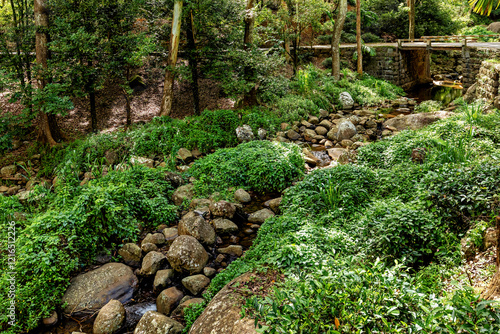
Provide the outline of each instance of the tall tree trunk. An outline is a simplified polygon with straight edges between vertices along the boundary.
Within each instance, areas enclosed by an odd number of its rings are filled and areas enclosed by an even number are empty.
[[[410,9],[409,12],[409,39],[414,39],[415,27],[415,0],[408,0],[408,4]]]
[[[91,131],[95,133],[96,131],[97,133],[97,121],[96,104],[95,87],[94,89],[93,84],[92,82],[89,86],[89,94],[90,104],[91,124]]]
[[[162,101],[159,113],[159,116],[169,116],[171,113],[173,97],[174,71],[177,61],[177,57],[179,42],[181,25],[181,21],[183,2],[182,0],[176,0],[174,6],[174,10],[172,26],[172,30],[170,39],[169,52],[169,57],[167,62],[167,66],[165,78],[164,89]]]
[[[356,31],[357,53],[357,73],[361,76],[363,72],[362,65],[362,55],[361,34],[361,19],[360,0],[356,0]]]
[[[194,111],[196,115],[200,115],[201,112],[200,107],[199,91],[198,78],[198,61],[196,48],[193,17],[193,13],[192,9],[189,16],[187,19],[187,32],[188,59],[192,77],[191,88],[192,88],[194,107]]]
[[[252,35],[254,23],[254,16],[253,9],[255,0],[247,0],[247,3],[245,16],[244,21],[245,25],[244,38],[244,47],[247,48],[252,42]]]
[[[340,0],[338,7],[338,12],[336,17],[333,31],[331,48],[332,52],[332,77],[336,80],[340,80],[340,40],[341,34],[347,13],[347,0]]]
[[[47,69],[48,47],[48,35],[47,31],[48,27],[48,13],[45,0],[35,0],[34,3],[35,25],[36,29],[36,62],[41,68],[41,69],[37,76],[38,85],[38,89],[44,89],[47,83],[45,76],[44,70]],[[51,128],[49,120],[49,115],[42,110],[39,110],[39,123],[38,140],[44,143],[47,143],[51,145],[55,145],[57,144],[52,134]]]

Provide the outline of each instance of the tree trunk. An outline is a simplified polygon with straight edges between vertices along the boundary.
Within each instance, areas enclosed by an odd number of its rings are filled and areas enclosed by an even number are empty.
[[[357,72],[360,76],[361,75],[363,74],[362,63],[362,55],[361,34],[361,19],[360,0],[356,0],[356,31],[357,53]]]
[[[160,109],[159,116],[169,116],[171,113],[173,97],[174,73],[175,66],[177,62],[177,57],[179,42],[180,35],[181,21],[183,2],[182,0],[176,0],[174,6],[174,12],[173,17],[172,30],[170,39],[169,52],[169,57],[167,62],[167,66],[165,78],[164,89],[162,101]]]
[[[43,90],[47,83],[45,76],[44,70],[47,69],[48,49],[48,35],[47,31],[48,27],[48,13],[45,0],[35,0],[34,3],[35,25],[36,29],[36,63],[42,68],[37,75],[38,89]],[[57,144],[52,134],[51,123],[49,119],[49,115],[42,110],[39,110],[39,119],[38,140],[43,143],[47,143],[52,146]],[[55,125],[55,118],[51,121]]]
[[[254,16],[253,9],[255,0],[247,0],[247,3],[245,16],[244,21],[245,25],[244,38],[244,47],[247,48],[252,42],[252,34],[254,23]]]
[[[92,82],[89,86],[89,94],[90,104],[91,124],[91,131],[95,133],[96,131],[97,133],[97,120],[96,105],[96,101],[95,90]]]
[[[415,0],[408,0],[408,4],[410,8],[409,15],[409,39],[414,39],[415,27]]]
[[[332,77],[336,80],[340,80],[340,49],[339,47],[341,34],[347,13],[347,0],[340,0],[338,7],[338,13],[335,20],[334,30],[333,31],[331,48],[332,52]]]
[[[188,50],[187,54],[192,77],[191,88],[192,88],[194,107],[194,111],[196,115],[200,115],[201,112],[200,107],[199,90],[198,81],[198,59],[196,49],[194,30],[193,13],[191,10],[188,20],[187,18],[187,42]]]

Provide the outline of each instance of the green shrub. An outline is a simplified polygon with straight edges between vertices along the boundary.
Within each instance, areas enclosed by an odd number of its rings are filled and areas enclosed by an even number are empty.
[[[282,120],[284,122],[290,123],[294,121],[306,118],[310,115],[315,115],[319,114],[319,110],[320,108],[309,99],[305,97],[297,95],[289,95],[277,100],[275,109],[277,114]]]
[[[304,165],[300,150],[297,145],[265,141],[254,141],[242,144],[235,148],[223,149],[195,162],[190,171],[196,179],[195,188],[200,195],[208,195],[216,191],[222,191],[231,187],[242,187],[259,192],[271,192],[280,191],[289,186],[291,182],[303,175]]]
[[[442,104],[441,102],[432,100],[427,100],[429,101],[424,101],[418,105],[416,106],[414,111],[415,113],[430,112],[441,110]]]
[[[369,32],[367,33],[362,34],[362,40],[366,43],[378,43],[383,42],[382,38],[372,33]]]

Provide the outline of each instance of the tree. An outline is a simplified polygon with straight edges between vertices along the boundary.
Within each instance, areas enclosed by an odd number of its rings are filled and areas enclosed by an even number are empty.
[[[469,0],[469,4],[473,9],[473,11],[480,14],[481,15],[490,15],[493,9],[497,9],[500,5],[500,0]]]
[[[415,0],[408,0],[409,14],[409,39],[414,39],[415,33]]]
[[[340,43],[340,39],[344,24],[347,13],[347,0],[340,0],[337,10],[338,10],[333,31],[331,48],[332,52],[332,77],[336,80],[340,80],[340,49],[339,47]]]
[[[173,88],[175,75],[174,71],[177,61],[177,57],[179,44],[181,25],[183,1],[175,0],[172,27],[171,38],[170,36],[169,52],[165,77],[162,102],[160,107],[159,116],[168,116],[171,114],[173,97]]]
[[[361,33],[361,7],[360,0],[356,0],[356,31],[357,53],[357,73],[361,76],[363,72],[362,65],[362,54]]]
[[[252,34],[255,17],[253,10],[255,0],[247,0],[247,4],[246,8],[244,21],[245,25],[244,40],[244,46],[247,47],[252,43]]]

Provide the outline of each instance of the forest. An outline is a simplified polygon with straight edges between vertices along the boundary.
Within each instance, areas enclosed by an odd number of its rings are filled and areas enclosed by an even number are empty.
[[[419,333],[500,333],[500,0],[2,0],[0,10],[0,333],[93,334]]]

